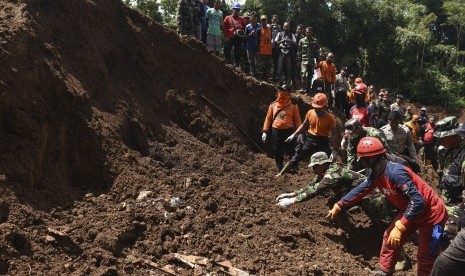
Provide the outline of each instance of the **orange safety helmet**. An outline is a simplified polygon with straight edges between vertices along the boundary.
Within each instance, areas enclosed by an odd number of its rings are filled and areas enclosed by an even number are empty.
[[[328,101],[327,96],[323,93],[317,93],[313,98],[312,102],[312,106],[315,108],[321,108],[325,107],[328,103]]]
[[[374,137],[363,137],[358,144],[357,149],[357,156],[360,158],[365,157],[369,157],[379,155],[385,153],[386,151],[385,147],[379,139]]]
[[[358,84],[357,84],[353,90],[354,93],[359,94],[365,94],[367,91],[367,87],[364,83],[360,83]]]

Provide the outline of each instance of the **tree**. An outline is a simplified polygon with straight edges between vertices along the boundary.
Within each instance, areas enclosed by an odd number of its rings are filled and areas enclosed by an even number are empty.
[[[176,29],[176,16],[177,8],[179,0],[161,0],[160,3],[160,9],[162,10],[163,14],[163,24],[168,27],[172,29]]]
[[[462,30],[465,23],[465,5],[462,0],[449,0],[443,3],[443,7],[446,12],[447,16],[447,22],[455,27],[457,35],[456,40],[456,65],[458,64],[460,47],[460,39],[462,34]]]
[[[124,0],[124,3],[129,6],[137,10],[146,16],[153,20],[157,22],[162,22],[162,18],[161,14],[159,10],[159,5],[156,0]]]

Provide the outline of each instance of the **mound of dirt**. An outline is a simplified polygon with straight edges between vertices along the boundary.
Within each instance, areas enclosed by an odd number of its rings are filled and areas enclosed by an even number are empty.
[[[303,186],[311,176],[306,170],[276,180],[274,162],[260,151],[259,140],[261,126],[267,106],[275,97],[273,87],[240,74],[206,51],[205,47],[191,38],[182,38],[114,0],[17,0],[0,2],[0,46],[1,50],[0,95],[0,192],[0,274],[21,275],[29,274],[156,275],[185,275],[225,269],[223,261],[227,260],[236,268],[258,275],[365,275],[367,266],[376,264],[383,226],[375,225],[362,213],[349,214],[344,222],[333,224],[323,219],[332,202],[330,194],[287,209],[275,207],[274,199],[278,194]],[[175,253],[209,258],[208,265],[194,268],[182,261]],[[297,99],[303,115],[308,109],[305,99]],[[408,245],[407,252],[412,253],[416,246]]]

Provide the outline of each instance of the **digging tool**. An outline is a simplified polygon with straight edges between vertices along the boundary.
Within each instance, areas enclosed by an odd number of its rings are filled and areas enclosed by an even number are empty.
[[[243,130],[239,127],[223,109],[207,98],[203,95],[200,95],[201,98],[206,101],[214,107],[229,119],[229,120],[243,135],[254,147],[257,150],[265,154],[265,153],[261,147],[256,144],[254,140]]]

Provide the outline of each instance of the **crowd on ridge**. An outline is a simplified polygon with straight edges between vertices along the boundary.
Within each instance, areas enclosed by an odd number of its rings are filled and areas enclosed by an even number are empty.
[[[191,35],[206,44],[208,50],[217,55],[223,50],[226,62],[258,79],[278,84],[277,98],[268,108],[262,131],[262,141],[272,140],[277,171],[277,177],[297,171],[300,161],[310,157],[310,165],[316,176],[301,189],[276,197],[277,205],[284,207],[307,200],[329,189],[341,198],[328,213],[328,219],[334,219],[342,211],[348,209],[357,202],[375,222],[384,223],[388,225],[383,237],[378,268],[370,272],[379,275],[390,275],[405,268],[409,258],[402,248],[410,236],[418,230],[418,275],[459,275],[465,268],[465,124],[460,124],[454,116],[439,119],[435,114],[429,116],[424,106],[415,115],[411,105],[407,104],[403,95],[397,93],[393,102],[387,88],[376,89],[374,85],[366,85],[363,79],[354,76],[344,67],[337,71],[333,53],[323,53],[311,28],[298,25],[295,34],[291,31],[289,21],[279,26],[277,15],[272,15],[270,24],[266,15],[259,16],[254,12],[240,16],[241,6],[236,2],[232,7],[233,13],[225,17],[220,9],[221,1],[215,0],[212,8],[208,7],[208,1],[190,0],[179,0],[177,18],[178,34]],[[290,94],[292,89],[313,95],[312,106],[302,122],[298,106],[291,101]],[[430,165],[437,172],[440,180],[434,187],[419,177],[420,163],[425,167]],[[336,129],[336,119],[329,109],[339,109],[347,120],[344,125],[345,130],[341,138]],[[340,152],[345,152],[342,165],[335,162]],[[288,162],[284,162],[286,152],[288,156]]]

